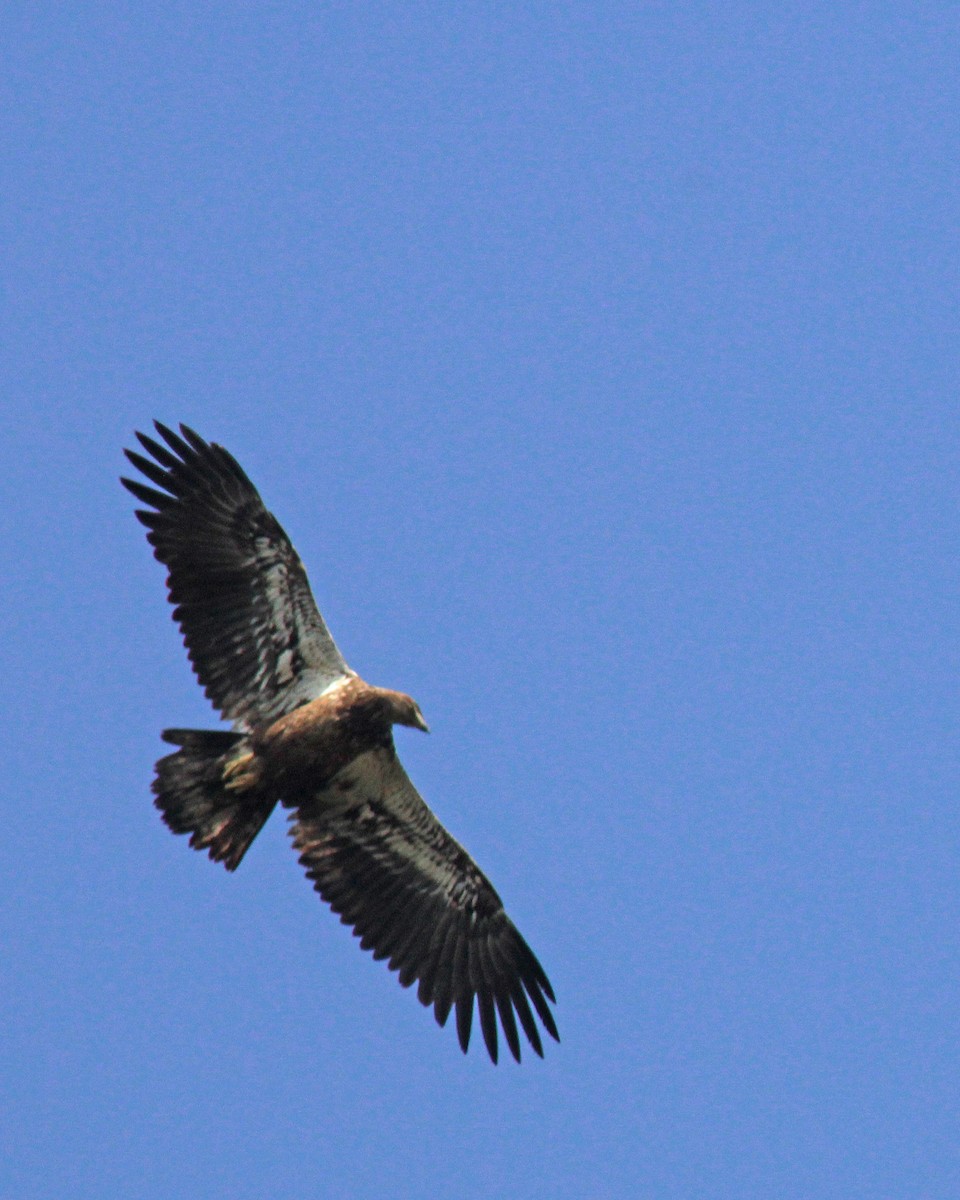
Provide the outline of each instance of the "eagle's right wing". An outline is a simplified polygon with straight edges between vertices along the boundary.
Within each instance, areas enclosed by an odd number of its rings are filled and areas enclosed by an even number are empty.
[[[419,980],[418,997],[425,1006],[433,1005],[437,1022],[443,1026],[454,1004],[459,1041],[465,1053],[469,1045],[475,996],[482,1030],[490,1057],[497,1062],[497,1016],[514,1059],[521,1060],[516,1018],[535,1052],[542,1056],[542,1040],[530,1004],[551,1037],[560,1040],[547,1000],[555,997],[544,970],[504,910],[500,897],[472,858],[443,827],[415,790],[391,746],[365,752],[340,772],[314,797],[298,797],[293,829],[294,843],[313,886],[377,959],[386,959],[405,987]]]

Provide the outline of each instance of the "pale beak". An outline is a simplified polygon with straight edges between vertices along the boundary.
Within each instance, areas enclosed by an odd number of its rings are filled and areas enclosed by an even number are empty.
[[[416,715],[417,718],[414,726],[426,733],[430,732],[429,728],[422,716],[418,711]]]

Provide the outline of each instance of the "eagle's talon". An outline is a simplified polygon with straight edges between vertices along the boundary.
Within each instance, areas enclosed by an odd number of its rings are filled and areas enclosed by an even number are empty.
[[[258,774],[255,768],[255,756],[251,751],[232,760],[225,765],[223,771],[223,779],[225,788],[229,791],[243,791],[255,785],[258,781]]]
[[[224,781],[230,779],[242,772],[246,772],[246,769],[252,761],[254,756],[251,751],[232,760],[225,765],[223,772]]]

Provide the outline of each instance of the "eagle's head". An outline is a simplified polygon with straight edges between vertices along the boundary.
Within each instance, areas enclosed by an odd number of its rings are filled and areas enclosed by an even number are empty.
[[[409,695],[397,692],[389,692],[391,722],[419,729],[425,732],[429,732],[429,728],[426,723],[418,705]]]

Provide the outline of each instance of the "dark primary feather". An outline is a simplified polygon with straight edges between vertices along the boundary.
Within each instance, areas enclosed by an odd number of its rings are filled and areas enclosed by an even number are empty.
[[[128,459],[155,488],[127,478],[121,482],[148,508],[137,511],[157,558],[167,566],[169,595],[194,669],[209,698],[224,716],[242,726],[273,719],[314,697],[336,679],[350,673],[317,610],[302,564],[289,539],[235,459],[221,445],[209,444],[183,424],[180,436],[158,422],[155,426],[165,445],[139,432],[136,436],[150,457],[127,450]]]
[[[361,755],[315,796],[298,798],[293,827],[294,843],[314,887],[377,958],[387,958],[405,987],[419,979],[418,997],[425,1006],[433,1005],[437,1022],[443,1026],[455,1006],[458,1037],[464,1052],[470,1041],[475,998],[483,1037],[492,1061],[498,1059],[498,1021],[513,1057],[521,1060],[517,1021],[537,1055],[542,1055],[542,1040],[530,1004],[551,1037],[560,1040],[548,1001],[554,1001],[554,992],[539,962],[506,914],[498,894],[467,852],[450,836],[418,795],[392,749],[378,748]]]

